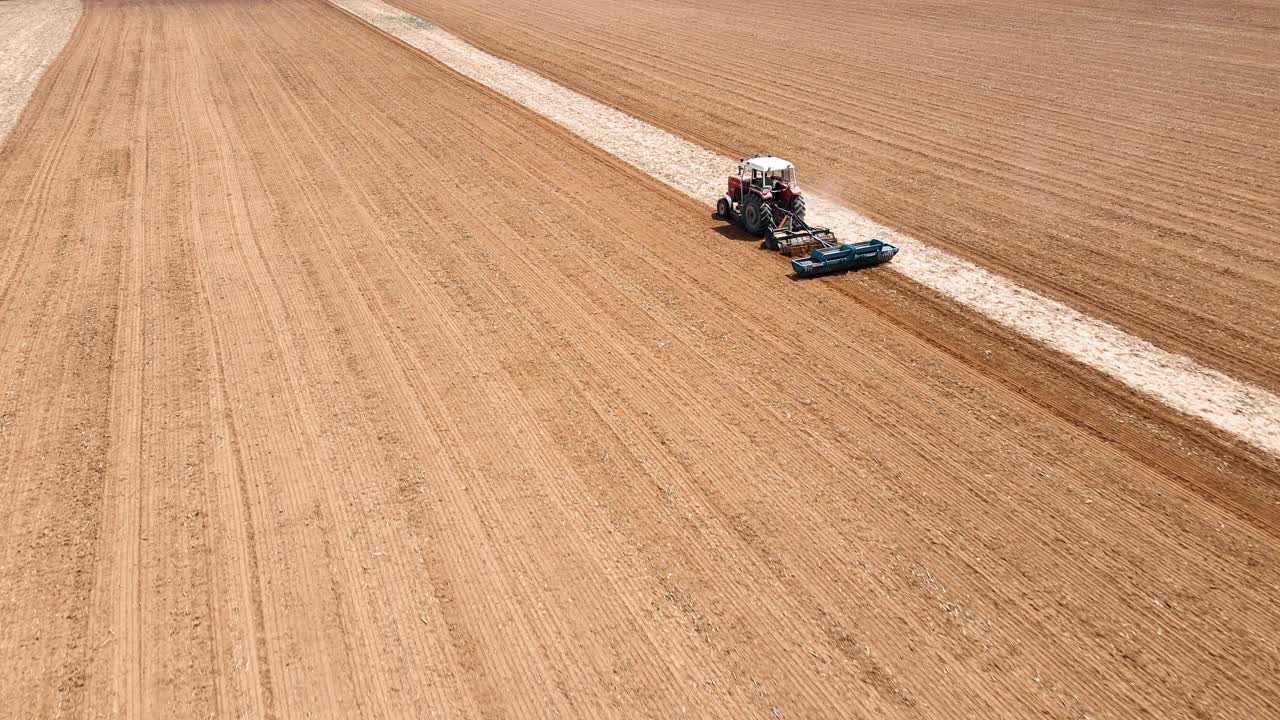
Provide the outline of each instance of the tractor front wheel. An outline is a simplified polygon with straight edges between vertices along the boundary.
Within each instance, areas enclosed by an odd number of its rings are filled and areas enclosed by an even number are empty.
[[[722,197],[718,200],[716,212],[718,218],[725,220],[731,220],[731,210],[730,203],[727,199]]]

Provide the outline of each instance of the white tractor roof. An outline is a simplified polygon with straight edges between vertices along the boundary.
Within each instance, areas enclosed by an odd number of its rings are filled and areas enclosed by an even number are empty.
[[[777,157],[766,156],[753,158],[746,161],[748,167],[763,172],[767,172],[790,169],[793,168],[793,163]]]

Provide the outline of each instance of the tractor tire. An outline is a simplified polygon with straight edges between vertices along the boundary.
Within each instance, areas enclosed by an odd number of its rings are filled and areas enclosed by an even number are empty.
[[[731,206],[728,200],[722,197],[718,201],[716,211],[716,216],[723,220],[731,220]]]
[[[801,222],[804,222],[805,218],[806,204],[803,196],[797,196],[793,198],[791,205],[791,212],[794,217]]]
[[[746,230],[755,235],[763,235],[768,226],[768,211],[761,199],[753,194],[747,201],[742,210],[743,223]]]

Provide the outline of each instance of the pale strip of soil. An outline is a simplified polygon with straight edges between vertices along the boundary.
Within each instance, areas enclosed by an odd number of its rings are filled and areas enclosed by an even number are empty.
[[[80,16],[81,4],[79,0],[4,0],[0,5],[0,143],[2,143],[16,122],[38,82],[49,65],[62,49]]]
[[[811,220],[833,228],[847,241],[877,237],[896,243],[904,253],[890,268],[1082,363],[1273,454],[1280,455],[1280,396],[1203,366],[1186,357],[1171,353],[941,250],[879,224],[851,209],[814,197]],[[339,5],[439,59],[453,69],[563,125],[581,137],[694,198],[713,205],[723,192],[723,183],[734,162],[654,126],[631,117],[472,46],[423,19],[399,11],[380,0],[332,0]]]

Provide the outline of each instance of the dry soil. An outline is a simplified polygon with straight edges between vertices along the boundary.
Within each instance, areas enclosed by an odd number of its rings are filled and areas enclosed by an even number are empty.
[[[325,3],[308,1],[204,3],[94,1],[0,153],[0,650],[0,715],[182,717],[234,716],[929,717],[1267,717],[1280,712],[1280,624],[1275,465],[961,313],[937,297],[867,272],[820,284],[786,281],[779,259],[711,220],[703,208]]]
[[[832,195],[879,221],[947,249],[1134,334],[1243,379],[1280,391],[1280,101],[1280,5],[1253,2],[1136,4],[1107,0],[968,0],[959,3],[819,0],[786,3],[785,10],[758,13],[730,0],[549,0],[545,2],[394,0],[397,4],[489,51],[537,71],[569,87],[735,158],[767,151],[796,161],[803,185]]]

